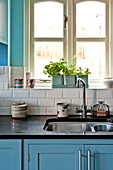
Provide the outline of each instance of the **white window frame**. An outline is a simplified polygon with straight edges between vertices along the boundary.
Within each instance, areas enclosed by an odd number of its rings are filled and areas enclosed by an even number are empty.
[[[105,55],[105,64],[106,62],[105,67],[105,75],[103,76],[108,77],[109,77],[110,73],[111,75],[110,64],[110,60],[109,45],[109,36],[110,38],[109,33],[109,0],[74,0],[74,15],[75,17],[73,23],[74,21],[74,37],[73,35],[74,39],[73,41],[74,43],[73,42],[74,48],[74,52],[76,55],[76,43],[79,42],[105,42],[105,50],[106,48]],[[75,28],[76,22],[76,4],[82,2],[86,2],[86,1],[101,2],[106,4],[106,22],[105,20],[106,26],[106,31],[105,38],[94,38],[96,37],[92,38],[77,38],[76,35],[76,26]]]
[[[106,23],[107,27],[106,28],[106,37],[107,37],[105,41],[106,41],[106,69],[105,67],[106,72],[105,77],[113,77],[113,47],[112,49],[113,43],[113,1],[111,0],[57,0],[47,0],[49,1],[64,2],[65,4],[65,13],[68,18],[67,28],[65,31],[65,41],[64,58],[71,62],[73,61],[73,56],[76,55],[76,45],[75,47],[76,42],[75,41],[79,39],[73,37],[75,37],[74,25],[75,25],[74,21],[75,9],[75,4],[81,2],[86,1],[90,1],[105,2],[106,4],[106,12],[107,16]],[[25,16],[24,20],[25,26],[24,24],[25,32],[24,46],[25,52],[24,50],[26,70],[27,71],[33,72],[33,61],[30,56],[30,53],[32,53],[30,50],[30,10],[31,0],[25,0]],[[32,3],[38,1],[39,2],[48,1],[46,0],[32,0]],[[85,37],[84,39],[80,38],[79,40],[86,41]],[[94,38],[96,42],[99,39],[97,39]],[[102,40],[100,41],[103,41],[103,38],[98,38]]]
[[[26,43],[29,43],[25,46],[28,47],[29,45],[30,49],[29,47],[29,52],[27,54],[29,57],[26,58],[27,63],[26,66],[27,64],[26,70],[32,72],[33,76],[34,74],[34,42],[47,42],[45,41],[50,42],[63,42],[63,53],[65,58],[67,59],[67,32],[67,28],[64,28],[64,37],[62,38],[35,38],[34,35],[34,19],[32,19],[25,22],[28,22],[29,26],[26,31],[30,33],[29,36],[29,42]],[[28,2],[25,9],[26,13],[26,15],[30,18],[34,18],[34,3],[35,3],[39,2],[37,3],[46,2],[56,2],[64,4],[64,15],[68,16],[67,15],[67,0],[29,0],[29,4]],[[26,9],[29,8],[29,11]]]

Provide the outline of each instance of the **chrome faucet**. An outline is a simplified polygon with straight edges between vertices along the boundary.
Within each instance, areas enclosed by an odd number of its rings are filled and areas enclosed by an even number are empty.
[[[76,86],[79,87],[80,85],[80,81],[83,85],[83,104],[81,112],[82,112],[82,118],[86,118],[87,116],[87,112],[86,99],[86,83],[84,82],[85,81],[80,78],[79,79],[78,77]]]

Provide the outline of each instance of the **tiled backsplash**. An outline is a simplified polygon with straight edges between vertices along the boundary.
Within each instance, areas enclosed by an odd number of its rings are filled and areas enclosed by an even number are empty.
[[[9,70],[12,69],[12,74],[15,74],[13,77],[17,78],[16,76],[15,70],[14,72],[15,69],[10,67],[2,67],[1,65],[0,70],[0,115],[10,115],[10,107],[13,102],[23,101],[27,103],[29,107],[29,115],[56,115],[57,111],[57,106],[55,105],[59,102],[69,102],[72,106],[72,110],[71,108],[70,114],[76,114],[75,112],[75,108],[81,106],[82,104],[82,93],[83,93],[82,89],[34,89],[20,89],[8,88],[9,74]],[[87,98],[86,102],[87,102],[88,107],[90,107],[97,103],[99,100],[104,102],[110,106],[110,111],[113,112],[113,89],[95,89],[97,90],[91,89],[87,89],[86,92]],[[19,67],[17,69],[22,70],[24,69]],[[21,76],[24,74],[20,71]]]

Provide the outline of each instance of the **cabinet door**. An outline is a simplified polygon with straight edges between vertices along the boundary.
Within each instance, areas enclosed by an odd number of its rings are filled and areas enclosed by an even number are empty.
[[[22,155],[21,150],[21,140],[0,140],[0,170],[19,170],[23,169],[21,167],[21,153]]]
[[[82,150],[83,152],[83,146],[81,145],[67,145],[63,144],[58,145],[54,145],[50,144],[52,145],[29,145],[29,153],[30,157],[29,164],[29,170],[78,170],[79,168],[79,151]]]
[[[88,145],[86,146],[85,147],[85,152],[87,156],[86,157],[85,165],[86,169],[90,170],[112,170],[113,168],[113,145]],[[88,165],[88,160],[89,162],[89,168],[90,169],[88,169]],[[89,154],[89,159],[88,158],[88,152]]]

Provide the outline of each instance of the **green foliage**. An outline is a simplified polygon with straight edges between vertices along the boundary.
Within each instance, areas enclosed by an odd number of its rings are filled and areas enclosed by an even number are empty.
[[[46,74],[48,74],[48,77],[51,77],[53,75],[58,75],[62,74],[62,69],[63,71],[64,66],[66,63],[67,62],[63,59],[61,59],[57,62],[54,62],[50,61],[50,64],[47,65],[43,68],[46,70],[42,71]]]
[[[89,68],[87,68],[84,70],[83,71],[82,67],[78,67],[76,70],[76,74],[80,76],[83,75],[87,75],[91,74],[91,71],[90,73]]]
[[[80,68],[79,66],[76,70],[76,56],[73,60],[73,62],[69,64],[66,60],[62,58],[62,60],[61,58],[58,62],[54,62],[50,61],[50,64],[47,65],[43,68],[46,70],[42,71],[49,76],[47,77],[50,77],[54,75],[63,75],[61,74],[66,75],[77,75],[81,76],[82,75],[86,75],[91,74],[91,73],[87,67],[84,71],[81,66]]]

